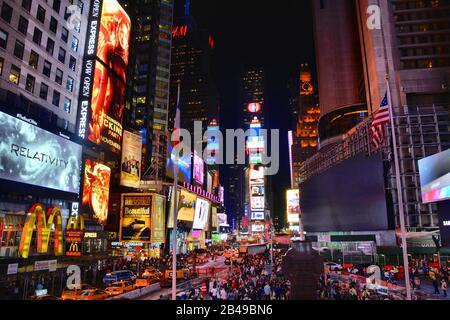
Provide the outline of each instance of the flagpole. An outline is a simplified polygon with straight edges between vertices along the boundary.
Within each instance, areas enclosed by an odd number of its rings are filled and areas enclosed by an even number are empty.
[[[172,152],[175,153],[174,166],[174,190],[173,194],[174,200],[173,225],[173,237],[172,260],[172,300],[176,300],[176,289],[177,267],[177,223],[178,201],[177,191],[178,187],[178,153],[172,149]],[[178,80],[177,103],[177,107],[175,119],[174,131],[179,129],[180,123],[180,113],[178,109],[180,101],[180,88],[181,84]],[[178,116],[178,121],[176,120]],[[173,155],[169,155],[170,157]]]
[[[404,275],[406,287],[407,300],[411,300],[411,286],[409,274],[409,265],[407,249],[406,232],[404,212],[403,199],[400,176],[399,159],[398,154],[397,143],[395,133],[395,127],[393,115],[393,107],[391,97],[389,81],[389,77],[390,76],[386,75],[386,79],[388,100],[389,111],[391,128],[393,148],[396,181],[397,195],[398,200],[401,236],[403,256]]]

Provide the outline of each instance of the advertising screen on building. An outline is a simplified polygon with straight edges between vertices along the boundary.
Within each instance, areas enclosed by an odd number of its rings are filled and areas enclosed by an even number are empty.
[[[264,169],[262,166],[256,167],[256,166],[250,169],[249,177],[251,184],[264,184]]]
[[[80,185],[80,180],[81,158],[82,147],[75,143],[46,131],[24,121],[0,112],[0,179],[3,179],[47,188],[77,194],[79,193]]]
[[[65,255],[67,256],[76,257],[80,257],[82,254],[82,243],[83,239],[84,231],[78,230],[66,230],[65,233],[65,238],[66,248]]]
[[[252,232],[264,232],[264,224],[252,224],[251,227]]]
[[[219,130],[220,130],[219,126],[213,125],[215,126],[208,126],[207,129],[207,155],[206,164],[209,165],[215,165],[217,162],[217,155],[219,152],[220,146],[219,139],[215,136],[220,134]]]
[[[128,131],[124,131],[123,138],[122,149],[121,170],[121,174],[120,179],[122,187],[123,186],[134,188],[139,188],[140,186],[141,156],[142,158],[142,139],[141,135],[132,133]]]
[[[216,207],[212,207],[212,219],[211,224],[212,228],[217,228],[218,226],[217,209]]]
[[[105,165],[101,164],[87,158],[85,165],[84,180],[83,189],[82,206],[90,212],[94,220],[101,224],[105,224],[108,216],[109,189],[110,185],[111,169]]]
[[[184,182],[191,183],[191,166],[192,160],[190,154],[182,154],[178,159],[178,182]],[[174,179],[175,158],[175,154],[172,153],[172,146],[169,142],[168,147],[168,153],[169,157],[167,158],[166,169],[166,176],[170,178]]]
[[[116,0],[93,1],[90,9],[84,62],[82,72],[82,82],[80,87],[79,116],[77,121],[78,135],[82,138],[110,149],[115,152],[120,152],[122,133],[122,121],[124,109],[124,92],[129,54],[129,45],[131,22],[125,11]]]
[[[265,209],[264,202],[264,197],[251,197],[251,210],[254,211],[264,210]]]
[[[152,223],[152,243],[165,243],[165,207],[166,199],[164,196],[157,194],[153,194],[153,208],[151,217]]]
[[[265,212],[263,211],[252,211],[251,214],[251,220],[256,221],[261,220],[265,220]]]
[[[247,142],[247,148],[249,151],[250,152],[262,152],[264,149],[264,137],[262,136],[249,136]]]
[[[120,241],[145,242],[151,242],[151,220],[152,198],[152,194],[136,193],[134,194],[122,194],[121,209],[121,216]]]
[[[287,222],[290,223],[298,223],[299,221],[300,208],[299,197],[299,189],[290,189],[286,191],[287,211]]]
[[[179,199],[178,210],[178,214],[177,218],[178,220],[187,221],[193,221],[194,219],[195,210],[195,206],[197,198],[197,195],[195,194],[182,189],[180,193]]]
[[[257,113],[261,112],[261,103],[257,102],[253,103],[249,103],[247,106],[247,111],[251,113]]]
[[[199,156],[197,154],[195,150],[193,159],[194,161],[193,170],[193,175],[194,179],[198,184],[203,185],[204,181],[204,164],[203,159]]]
[[[250,193],[252,197],[264,196],[264,185],[262,184],[255,185],[257,184],[250,186],[251,191]]]
[[[205,229],[208,219],[209,214],[210,202],[205,200],[201,198],[197,198],[195,208],[195,214],[193,226],[193,229],[198,229],[202,230]]]
[[[219,195],[219,200],[222,206],[224,205],[224,188],[225,187],[221,186],[219,188],[218,197]]]
[[[219,227],[222,226],[226,226],[228,225],[227,220],[227,214],[219,213],[217,215],[217,222]]]
[[[252,164],[262,164],[262,153],[260,152],[250,152],[249,155],[249,163]]]
[[[419,165],[422,200],[423,203],[427,203],[441,201],[450,199],[450,149],[425,158],[418,161]]]

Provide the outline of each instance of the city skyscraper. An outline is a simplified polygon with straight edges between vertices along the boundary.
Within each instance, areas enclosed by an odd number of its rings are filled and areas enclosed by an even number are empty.
[[[140,132],[143,139],[143,164],[142,168],[143,176],[141,180],[162,181],[164,177],[167,153],[168,126],[169,108],[170,68],[173,18],[173,0],[158,0],[148,1],[138,0],[136,1],[123,1],[125,8],[134,22],[132,30],[130,62],[128,70],[129,78],[127,85],[125,120],[125,126]]]

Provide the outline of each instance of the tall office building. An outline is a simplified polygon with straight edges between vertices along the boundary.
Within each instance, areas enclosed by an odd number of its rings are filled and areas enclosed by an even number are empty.
[[[242,125],[246,125],[248,127],[252,121],[254,116],[257,114],[262,126],[264,127],[266,115],[266,106],[267,102],[266,89],[266,77],[264,69],[260,67],[251,67],[249,68],[245,68],[241,73],[239,92],[239,102],[241,121]]]
[[[130,61],[128,70],[129,78],[127,85],[125,123],[129,129],[134,129],[140,132],[143,138],[143,180],[162,181],[164,176],[167,153],[169,99],[171,36],[173,20],[173,0],[139,1],[123,1],[125,8],[134,22],[131,37],[131,50]]]
[[[70,15],[68,8],[71,4],[67,1],[54,0],[50,1],[2,1],[1,6],[0,33],[0,98],[3,102],[2,107],[6,112],[19,113],[32,119],[40,125],[50,128],[54,128],[69,133],[75,133],[75,129],[82,62],[87,24],[86,22],[90,4],[90,1],[74,1],[73,5],[78,5],[81,10],[81,21],[69,19]]]
[[[318,126],[320,115],[320,108],[318,104],[318,96],[315,90],[312,79],[312,75],[308,64],[302,64],[300,68],[299,76],[290,80],[288,84],[289,94],[289,104],[292,114],[292,135],[291,158],[291,188],[298,188],[299,182],[299,172],[301,164],[315,153],[318,147]]]
[[[336,137],[350,129],[367,116],[367,111],[364,83],[363,70],[358,33],[358,27],[356,19],[355,2],[346,0],[326,1],[313,1],[313,16],[318,82],[318,90],[320,97],[321,117],[319,125],[320,137],[320,147],[336,141]]]
[[[172,115],[171,120],[173,121],[176,107],[178,83],[180,83],[181,127],[193,132],[194,130],[194,121],[202,121],[202,132],[206,131],[209,122],[214,118],[218,118],[219,112],[218,94],[211,71],[211,58],[214,46],[214,41],[212,35],[206,30],[199,27],[189,12],[189,0],[186,4],[184,16],[177,19],[174,25],[173,32],[171,75],[170,88],[170,103]]]

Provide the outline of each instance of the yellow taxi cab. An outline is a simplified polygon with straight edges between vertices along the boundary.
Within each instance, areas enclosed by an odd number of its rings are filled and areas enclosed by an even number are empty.
[[[141,277],[146,277],[155,276],[160,277],[162,276],[162,272],[159,271],[159,270],[152,268],[148,268],[142,273]]]
[[[80,295],[84,290],[91,289],[95,289],[91,286],[86,284],[82,284],[80,289],[70,289],[66,287],[63,291],[61,297],[62,300],[76,300],[78,295]]]
[[[88,290],[84,290],[81,294],[77,296],[76,300],[103,300],[109,297],[109,295],[104,291],[106,290],[96,289],[86,289]]]
[[[135,289],[135,285],[130,281],[119,281],[113,283],[105,289],[105,292],[110,296],[123,294],[127,292],[131,291]]]
[[[162,277],[162,273],[161,276],[152,274],[144,277],[140,277],[136,279],[135,287],[144,287],[160,282]]]

